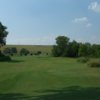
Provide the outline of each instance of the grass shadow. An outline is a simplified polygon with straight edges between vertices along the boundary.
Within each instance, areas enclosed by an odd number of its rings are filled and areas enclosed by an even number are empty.
[[[23,60],[12,60],[8,62],[12,63],[20,63],[25,61]]]
[[[9,61],[0,61],[2,63],[20,63],[25,61],[23,60],[13,60]]]
[[[16,93],[11,93],[7,94],[0,94],[0,100],[32,100],[31,96],[25,96],[24,94]]]
[[[34,100],[100,100],[100,88],[83,88],[76,86],[72,86],[74,87],[70,87],[59,90],[47,90],[43,92],[46,93],[51,93],[48,95],[49,94],[40,96],[36,99]]]
[[[44,94],[43,95],[35,96],[29,96],[22,94],[0,94],[0,100],[100,100],[100,88],[83,88],[76,86],[72,86],[74,87],[70,87],[59,90],[50,90],[42,91],[38,92],[40,91],[37,92]]]

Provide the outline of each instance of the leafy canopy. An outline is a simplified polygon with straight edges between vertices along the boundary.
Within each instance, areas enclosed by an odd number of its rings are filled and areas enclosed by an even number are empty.
[[[0,46],[2,46],[6,44],[6,38],[8,34],[7,30],[6,32],[7,27],[3,25],[2,24],[0,21]]]

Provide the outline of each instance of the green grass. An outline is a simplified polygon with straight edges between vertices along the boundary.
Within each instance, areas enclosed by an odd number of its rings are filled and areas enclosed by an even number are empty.
[[[4,62],[6,63],[0,62],[0,100],[100,100],[100,69],[98,68],[91,68],[86,65],[86,64],[77,62],[77,59],[67,58],[63,58],[43,57],[32,57],[29,56],[25,57],[13,57],[13,61],[11,62]]]

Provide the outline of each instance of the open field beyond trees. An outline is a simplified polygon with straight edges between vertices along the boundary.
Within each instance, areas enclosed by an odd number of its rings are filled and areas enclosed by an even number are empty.
[[[0,100],[100,100],[100,69],[98,68],[91,68],[87,66],[87,64],[77,62],[77,59],[69,58],[62,58],[46,57],[42,57],[36,56],[38,57],[30,56],[24,56],[20,57],[12,57],[13,60],[10,62],[4,62],[6,63],[0,62]]]
[[[23,48],[28,49],[26,50],[30,50],[29,51],[34,53],[35,52],[40,51],[44,53],[51,53],[52,47],[53,46],[47,45],[7,45],[3,47],[2,48],[3,51],[5,48],[11,48],[16,47],[18,51],[18,52]]]

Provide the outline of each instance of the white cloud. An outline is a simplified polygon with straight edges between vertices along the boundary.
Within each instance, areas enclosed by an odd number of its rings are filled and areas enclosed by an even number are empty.
[[[88,28],[92,26],[92,24],[91,23],[87,23],[86,27]]]
[[[88,18],[86,17],[82,17],[78,18],[75,18],[73,22],[77,23],[84,22],[88,22]]]
[[[92,26],[92,24],[90,23],[88,18],[86,17],[78,17],[80,18],[76,18],[72,21],[75,23],[82,24],[88,28]]]
[[[98,13],[100,13],[100,4],[99,3],[95,1],[96,2],[92,2],[88,7],[88,9]]]

